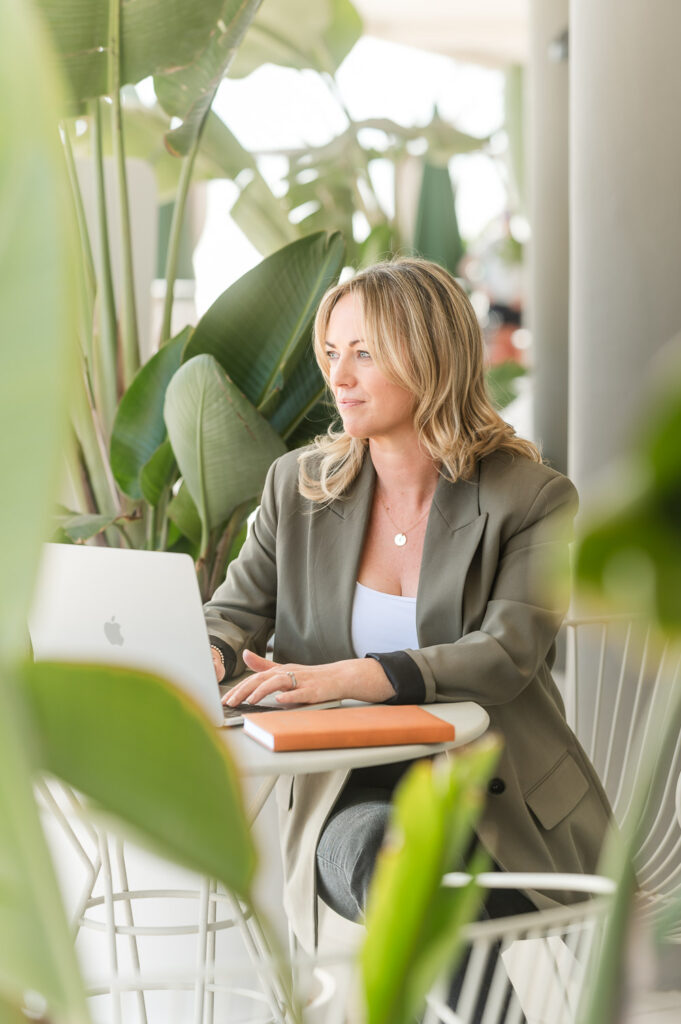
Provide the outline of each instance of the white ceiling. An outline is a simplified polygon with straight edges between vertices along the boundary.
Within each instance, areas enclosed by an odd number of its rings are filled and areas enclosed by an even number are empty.
[[[529,0],[352,0],[364,19],[365,33],[381,38],[445,54],[461,59],[494,66],[526,62],[528,52],[528,14]]]

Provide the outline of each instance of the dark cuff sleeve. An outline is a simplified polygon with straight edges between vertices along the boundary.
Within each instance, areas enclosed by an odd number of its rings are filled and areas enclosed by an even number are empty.
[[[221,653],[223,657],[225,668],[225,674],[223,683],[230,679],[234,673],[237,658],[235,652],[226,642],[219,638],[209,634],[209,641],[210,645],[216,647]]]
[[[425,684],[420,670],[412,658],[404,650],[390,653],[368,653],[364,656],[377,660],[385,672],[395,691],[395,697],[383,702],[387,704],[420,704],[425,702],[426,693]]]

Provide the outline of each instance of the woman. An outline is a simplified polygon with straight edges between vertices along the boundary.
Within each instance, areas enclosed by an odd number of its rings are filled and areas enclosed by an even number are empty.
[[[550,673],[565,602],[551,593],[545,579],[550,566],[567,564],[569,534],[578,498],[571,481],[543,464],[536,447],[518,437],[489,404],[483,376],[483,346],[476,316],[464,292],[444,269],[423,260],[402,259],[373,266],[325,294],[315,320],[315,353],[340,413],[343,427],[276,461],[268,474],[260,508],[248,540],[205,611],[220,680],[250,669],[255,673],[227,693],[230,705],[281,689],[280,703],[349,698],[392,703],[474,700],[484,706],[506,743],[476,835],[502,870],[593,872],[609,815],[607,800],[592,768],[565,721],[562,702]],[[285,876],[285,907],[296,934],[307,949],[316,945],[316,894],[350,919],[360,914],[400,765],[386,771],[334,772],[279,781],[278,798]],[[266,642],[274,630],[274,662],[264,660]],[[537,906],[551,903],[539,894],[530,894]]]

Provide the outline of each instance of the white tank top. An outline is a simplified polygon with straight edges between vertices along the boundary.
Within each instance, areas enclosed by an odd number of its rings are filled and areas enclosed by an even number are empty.
[[[357,582],[353,602],[351,630],[352,642],[357,657],[364,657],[368,652],[377,653],[385,653],[407,649],[415,649],[419,647],[416,626],[416,598],[393,595],[371,589]]]

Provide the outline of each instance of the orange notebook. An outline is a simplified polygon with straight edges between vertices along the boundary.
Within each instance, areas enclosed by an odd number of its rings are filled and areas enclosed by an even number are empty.
[[[455,727],[416,705],[367,705],[369,706],[335,708],[323,710],[314,708],[297,710],[295,714],[282,714],[278,711],[260,713],[251,717],[244,715],[244,732],[262,744],[275,751],[286,751],[394,745],[417,743],[437,743],[454,740]]]

